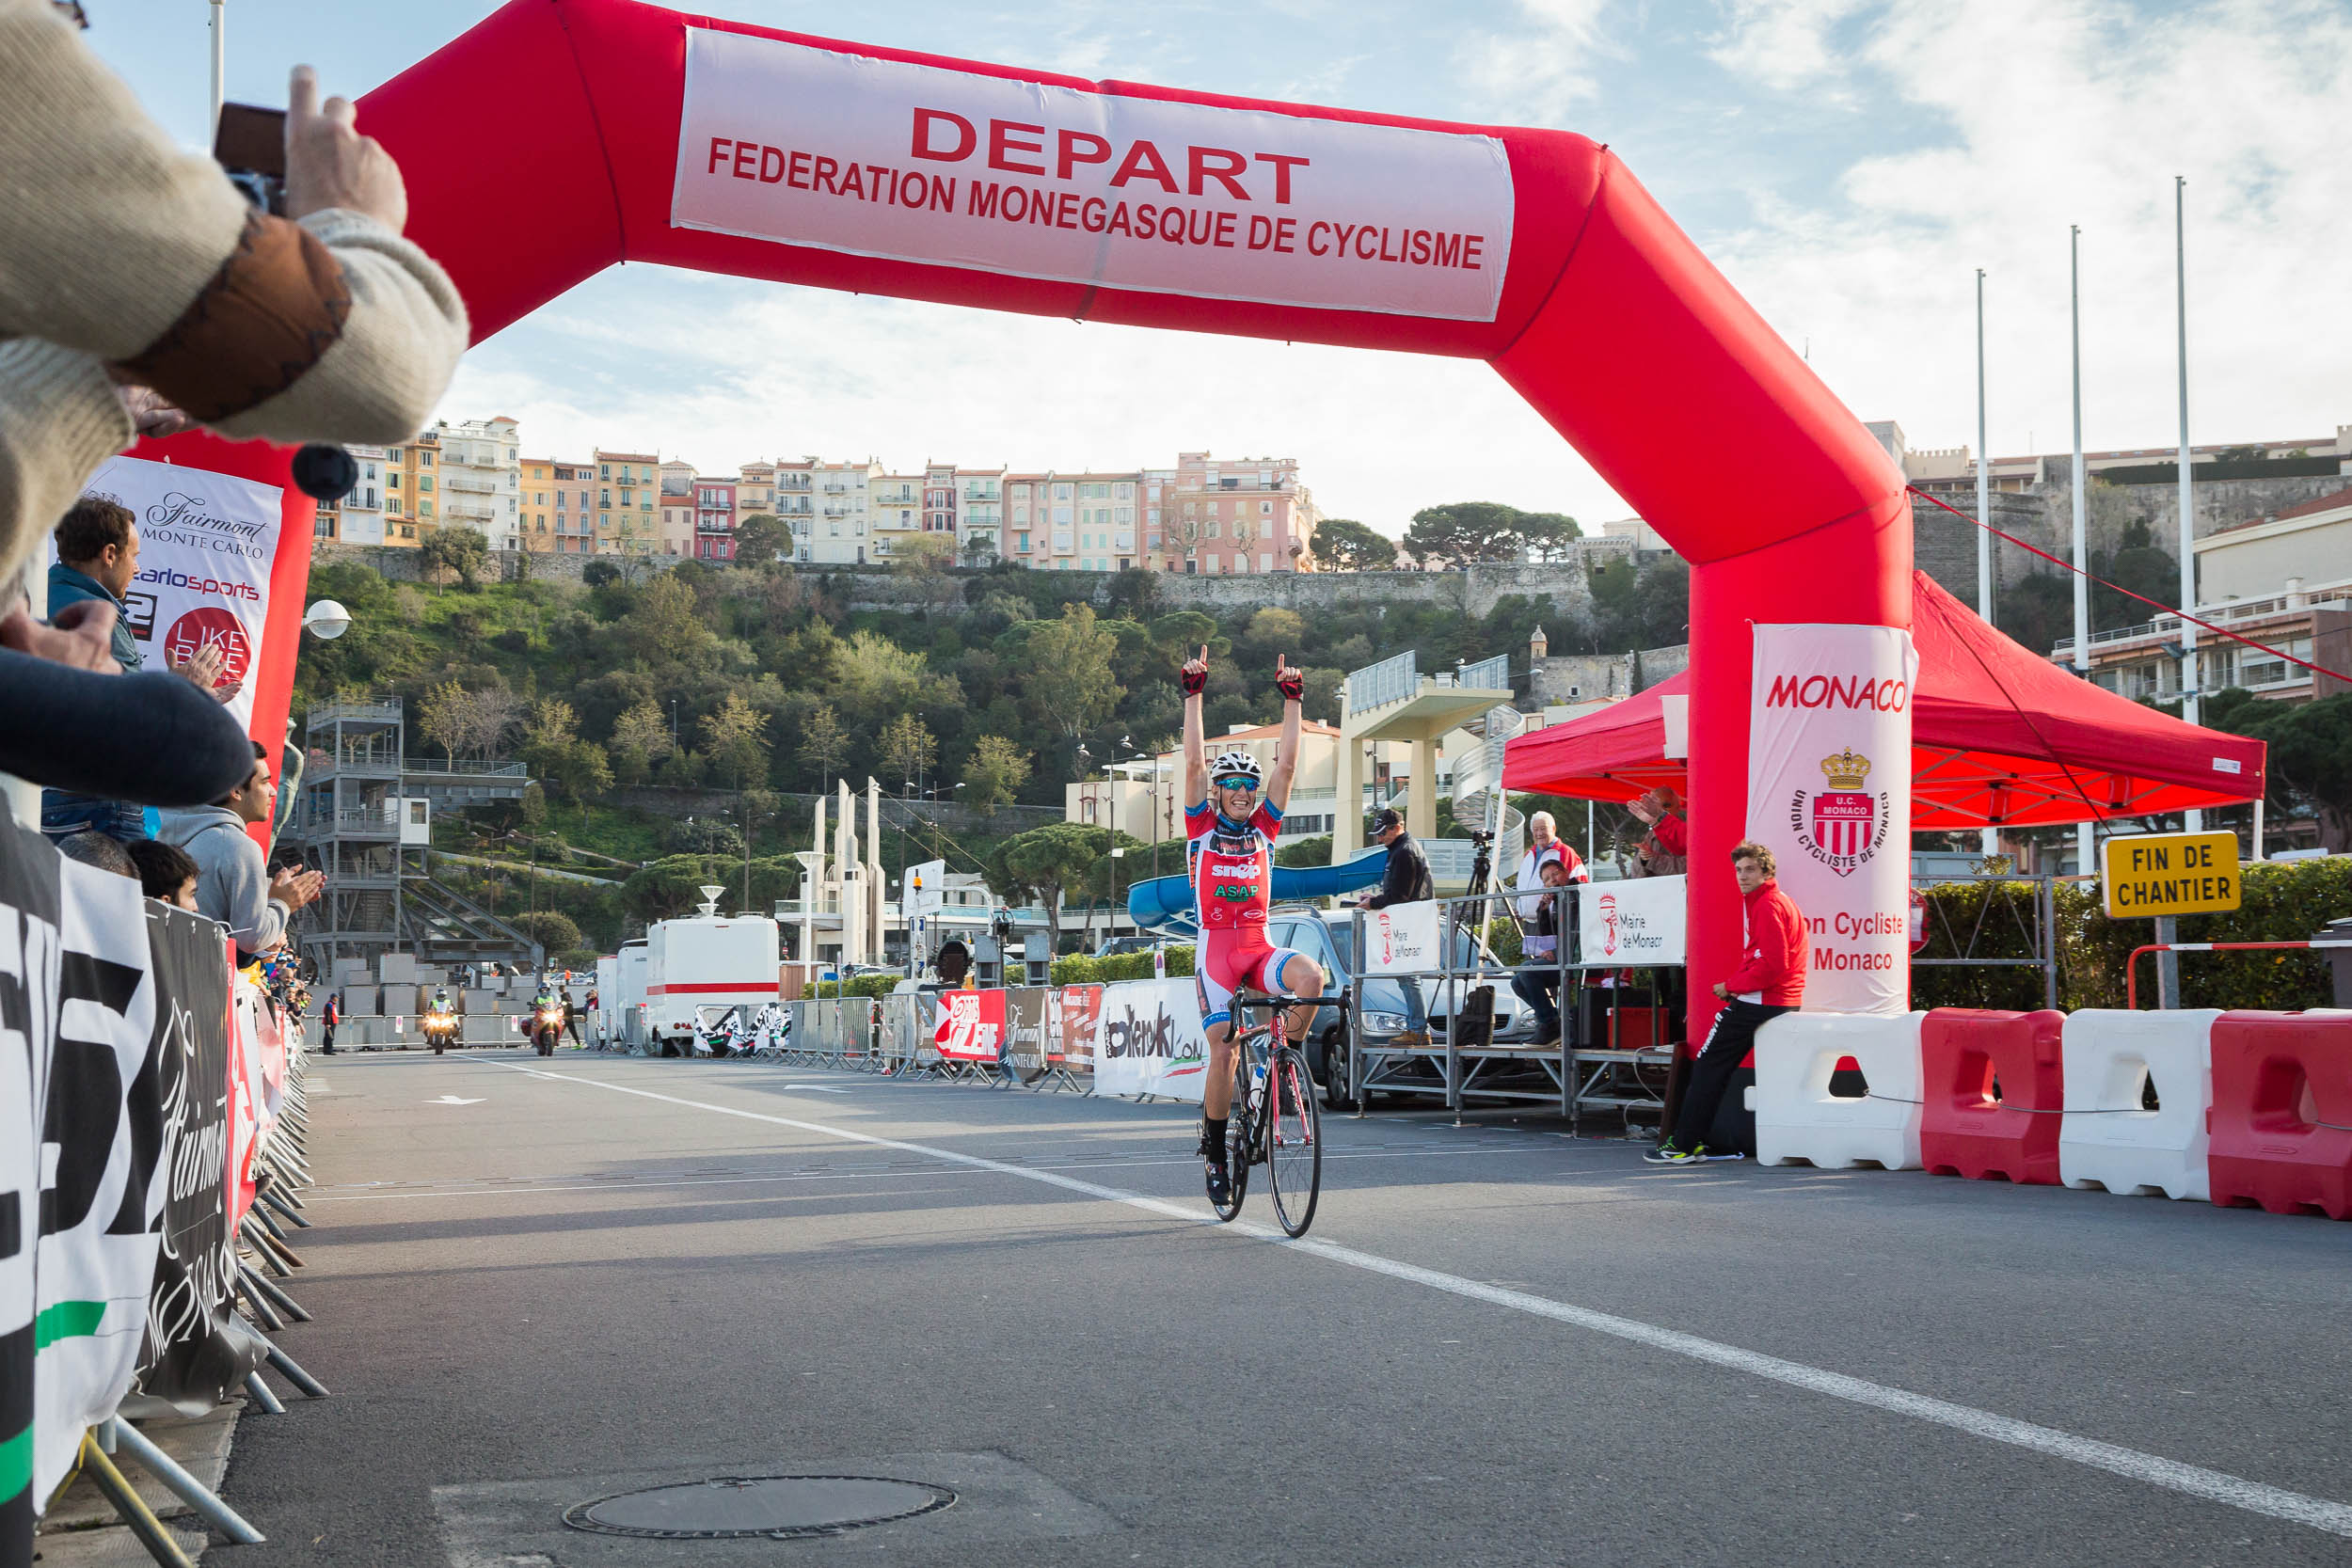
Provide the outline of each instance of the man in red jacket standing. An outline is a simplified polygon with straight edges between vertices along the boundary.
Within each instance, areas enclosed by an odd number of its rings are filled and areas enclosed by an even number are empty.
[[[1691,1164],[1743,1158],[1737,1151],[1710,1151],[1703,1141],[1712,1126],[1731,1076],[1752,1050],[1758,1028],[1767,1021],[1800,1006],[1810,958],[1809,938],[1801,912],[1773,879],[1777,864],[1771,849],[1748,840],[1734,847],[1732,858],[1743,901],[1744,936],[1740,965],[1712,990],[1725,1003],[1693,1065],[1672,1134],[1644,1158],[1655,1164]]]

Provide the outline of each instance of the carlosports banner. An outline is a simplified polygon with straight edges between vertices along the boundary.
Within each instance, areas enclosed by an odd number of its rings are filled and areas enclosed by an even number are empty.
[[[1006,993],[1001,990],[950,990],[940,993],[934,1042],[941,1055],[952,1061],[994,1065],[1001,1061],[1007,1036]]]
[[[1370,974],[1406,974],[1438,971],[1442,967],[1440,907],[1434,900],[1395,905],[1369,912],[1365,919],[1364,972]]]
[[[1585,884],[1578,887],[1580,961],[1586,964],[1680,966],[1686,961],[1687,877],[1678,875]]]
[[[1907,1008],[1912,718],[1918,662],[1910,634],[1898,628],[1848,625],[1758,625],[1755,626],[1747,835],[1775,852],[1778,880],[1806,922],[1813,951],[1803,1005],[1810,1011],[1898,1012]]]
[[[229,706],[243,727],[251,728],[284,495],[278,488],[233,476],[126,456],[110,459],[85,486],[85,493],[113,499],[132,511],[140,531],[138,571],[125,600],[126,616],[151,670],[180,664],[208,645],[221,650],[228,678],[244,684]]]
[[[1516,195],[1505,148],[1498,137],[1096,92],[691,26],[671,221],[674,226],[886,259],[938,263],[1023,277],[1212,298],[1485,322],[1495,320],[1511,250]]]
[[[1147,1094],[1200,1101],[1208,1053],[1196,984],[1190,977],[1115,983],[1102,988],[1094,1068],[1096,1091],[1107,1095]]]

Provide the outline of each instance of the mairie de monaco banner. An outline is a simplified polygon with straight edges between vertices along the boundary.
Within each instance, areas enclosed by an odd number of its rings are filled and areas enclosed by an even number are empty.
[[[126,456],[111,458],[85,486],[85,493],[114,499],[131,510],[140,531],[139,570],[125,598],[126,617],[151,671],[183,662],[206,645],[221,650],[228,678],[244,684],[229,706],[241,724],[250,729],[285,494],[277,487],[234,476]]]
[[[1814,956],[1803,1004],[1808,1011],[1900,1012],[1908,1006],[1908,883],[1911,804],[1911,699],[1916,684],[1917,657],[1909,633],[1897,628],[1851,625],[1758,625],[1755,626],[1747,836],[1774,851],[1780,883],[1806,922]]]
[[[1505,149],[1497,137],[1094,92],[691,26],[671,221],[675,227],[1026,277],[1213,298],[1486,322],[1495,319],[1513,239],[1514,186]]]

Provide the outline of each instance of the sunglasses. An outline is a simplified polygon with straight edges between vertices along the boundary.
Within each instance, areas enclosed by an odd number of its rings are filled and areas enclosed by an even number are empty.
[[[1237,776],[1225,778],[1216,781],[1216,787],[1222,790],[1241,789],[1255,792],[1259,787],[1258,781],[1246,777]]]

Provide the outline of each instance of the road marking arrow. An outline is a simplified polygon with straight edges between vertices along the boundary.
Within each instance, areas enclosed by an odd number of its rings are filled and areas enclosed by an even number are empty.
[[[458,1105],[464,1105],[485,1102],[483,1099],[467,1099],[458,1097],[453,1094],[445,1094],[437,1100],[425,1101],[425,1103]]]

